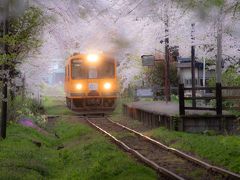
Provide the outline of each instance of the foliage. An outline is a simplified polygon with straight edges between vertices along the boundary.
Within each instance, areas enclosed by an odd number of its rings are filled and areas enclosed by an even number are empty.
[[[118,68],[118,73],[120,82],[120,91],[122,92],[128,88],[131,87],[133,88],[138,85],[142,83],[143,82],[138,82],[141,81],[143,79],[142,66],[141,62],[141,58],[138,56],[130,54],[127,54],[122,62]]]
[[[8,19],[8,33],[0,37],[0,44],[4,44],[6,47],[6,52],[0,55],[0,65],[6,64],[7,69],[6,73],[8,79],[12,80],[20,74],[20,71],[17,69],[19,64],[22,64],[24,59],[29,53],[31,51],[37,50],[41,46],[40,35],[40,31],[43,27],[47,21],[43,13],[43,11],[38,8],[34,7],[30,7],[25,10],[23,15],[18,17],[13,16]],[[9,81],[11,86],[10,89],[13,93],[14,86],[15,86],[13,81]],[[12,92],[10,95],[14,95]]]
[[[155,66],[148,69],[147,70],[146,72],[147,80],[150,84],[152,86],[164,87],[164,83],[165,75],[164,76],[165,70],[165,64],[163,63],[157,63]],[[177,87],[178,83],[178,78],[176,64],[170,64],[170,75],[169,73],[170,79],[170,85],[176,87]]]
[[[237,68],[233,67],[229,67],[224,73],[223,71],[222,78],[222,86],[240,86],[240,76],[238,72],[237,73]],[[232,111],[233,110],[234,114],[238,115],[239,117],[239,113],[234,111],[231,107],[236,107],[240,108],[240,100],[234,99],[236,100],[224,100],[223,103],[223,108],[228,109]],[[240,94],[239,90],[223,90],[222,92],[223,96],[239,96]],[[216,78],[214,77],[213,77],[208,81],[208,85],[214,87],[216,82]],[[215,101],[211,101],[212,104],[215,105]]]
[[[207,159],[213,164],[220,166],[224,166],[230,170],[240,174],[240,136],[228,136],[216,135],[212,132],[204,135],[200,134],[193,134],[182,132],[178,132],[170,131],[166,129],[162,128],[158,128],[148,133],[150,135],[158,139],[162,142],[174,148],[185,151],[200,157],[203,159]],[[210,136],[206,135],[209,134]]]
[[[11,101],[9,109],[9,119],[12,121],[17,121],[21,119],[28,118],[32,120],[37,124],[40,126],[45,126],[46,122],[46,116],[41,114],[43,114],[43,108],[40,104],[40,103],[33,99],[28,98],[26,97],[23,99],[22,97],[18,96],[12,101]]]
[[[28,179],[109,179],[156,179],[157,177],[156,173],[152,170],[140,164],[118,149],[115,145],[111,144],[108,140],[90,128],[86,125],[75,122],[69,122],[68,118],[63,119],[57,119],[52,129],[60,138],[50,135],[47,136],[40,133],[33,129],[14,124],[10,125],[8,129],[8,135],[6,140],[0,142],[0,179]],[[32,141],[34,140],[42,143],[41,147],[37,147]],[[57,150],[57,147],[64,145],[64,149]]]
[[[216,7],[219,8],[223,6],[224,6],[225,2],[225,0],[201,0],[203,1],[195,0],[186,0],[182,1],[176,0],[177,1],[180,3],[183,3],[185,6],[190,7],[203,7],[207,8],[207,9]],[[233,0],[235,1],[230,1],[232,4],[231,8],[227,10],[230,11],[236,11],[240,12],[240,6],[238,0]]]
[[[13,17],[9,19],[9,21],[8,34],[7,34],[2,37],[0,37],[0,43],[5,44],[7,47],[7,51],[8,58],[4,58],[5,61],[8,65],[15,66],[16,63],[21,63],[20,61],[28,54],[30,50],[33,50],[37,48],[41,45],[41,41],[39,39],[40,33],[40,29],[42,28],[46,21],[42,11],[38,8],[34,7],[31,7],[26,10],[22,16],[18,17]]]
[[[222,78],[222,85],[225,86],[240,86],[240,76],[235,67],[232,67],[228,68],[224,73],[223,71]],[[209,86],[215,86],[216,81],[216,77],[212,77],[208,82]]]

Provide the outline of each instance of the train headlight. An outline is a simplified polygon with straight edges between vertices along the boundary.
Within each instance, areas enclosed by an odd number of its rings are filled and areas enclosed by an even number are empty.
[[[75,84],[77,85],[75,86],[77,90],[81,90],[83,86],[81,85],[83,84],[77,83],[79,84]]]
[[[88,62],[93,63],[97,62],[99,58],[98,55],[94,54],[89,54],[87,57]]]
[[[104,89],[108,90],[111,89],[111,84],[107,82],[107,83],[104,84]]]

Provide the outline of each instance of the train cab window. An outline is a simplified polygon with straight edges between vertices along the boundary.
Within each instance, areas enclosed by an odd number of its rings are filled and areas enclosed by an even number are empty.
[[[86,78],[86,67],[84,67],[83,62],[79,59],[75,60],[77,59],[73,60],[72,61],[72,79],[77,79]]]
[[[105,60],[107,61],[104,61],[100,67],[100,70],[99,70],[101,78],[113,78],[115,74],[115,68],[114,61],[109,60]]]
[[[98,78],[98,72],[96,67],[89,67],[88,73],[88,77],[89,79],[93,79]]]

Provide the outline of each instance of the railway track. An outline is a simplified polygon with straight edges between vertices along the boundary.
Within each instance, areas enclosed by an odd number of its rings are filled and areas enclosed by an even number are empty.
[[[109,137],[117,144],[143,162],[157,171],[161,179],[194,179],[205,180],[226,179],[231,180],[240,179],[240,175],[231,172],[211,165],[197,159],[186,154],[182,152],[164,145],[142,134],[120,124],[112,121],[105,117],[92,117],[90,116],[85,118],[89,124],[97,129]]]

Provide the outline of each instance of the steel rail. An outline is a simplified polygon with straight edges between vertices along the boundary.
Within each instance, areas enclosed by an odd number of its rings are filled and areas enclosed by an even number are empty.
[[[189,155],[174,148],[169,147],[163,144],[158,141],[157,141],[134,130],[123,125],[119,123],[115,122],[108,118],[105,119],[107,119],[114,124],[115,124],[133,133],[158,146],[181,157],[204,168],[209,171],[215,172],[221,174],[225,176],[231,177],[233,179],[238,179],[240,180],[240,175],[227,170],[216,166],[211,165],[196,158]]]
[[[101,132],[105,134],[113,140],[116,144],[120,146],[126,151],[132,154],[141,161],[151,167],[159,173],[167,178],[179,180],[183,180],[185,179],[181,177],[165,168],[160,166],[154,162],[150,160],[137,151],[131,148],[121,141],[117,139],[117,138],[112,135],[95,124],[88,119],[90,118],[87,118],[87,122],[92,126]],[[110,119],[106,118],[107,119],[109,120]]]

